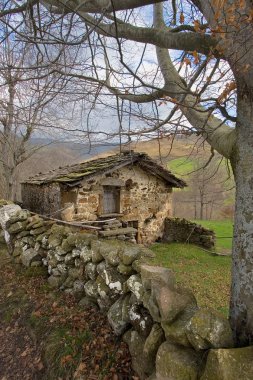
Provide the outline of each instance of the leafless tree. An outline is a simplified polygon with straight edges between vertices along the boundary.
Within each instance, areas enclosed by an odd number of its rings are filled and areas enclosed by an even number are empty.
[[[48,75],[49,65],[40,66],[38,61],[39,57],[33,45],[26,41],[22,41],[16,37],[7,24],[2,27],[2,40],[0,48],[0,154],[0,169],[2,178],[1,187],[1,195],[7,199],[14,199],[16,190],[16,178],[19,166],[33,154],[39,147],[30,145],[31,136],[50,124],[50,115],[49,104],[53,102],[66,85],[66,81],[62,75],[54,74]]]
[[[33,22],[34,36],[27,36],[38,45],[61,44],[65,46],[89,44],[88,69],[80,64],[72,67],[68,66],[54,69],[55,72],[69,76],[76,85],[81,99],[82,83],[87,83],[94,89],[89,93],[94,102],[114,107],[112,100],[107,101],[109,93],[114,95],[119,127],[118,131],[121,137],[152,133],[159,130],[166,135],[168,122],[176,130],[181,126],[194,131],[200,135],[217,151],[231,162],[236,184],[236,204],[234,237],[230,318],[236,340],[238,345],[253,344],[253,295],[252,282],[253,264],[252,255],[253,249],[252,234],[253,212],[253,176],[252,172],[253,156],[253,68],[252,64],[253,24],[253,6],[251,0],[191,0],[175,1],[149,0],[99,0],[93,1],[73,0],[28,0],[19,2],[3,2],[2,17],[7,14],[15,20],[22,15],[29,15]],[[143,119],[147,125],[127,125],[124,115],[130,115],[137,120]],[[22,34],[15,25],[16,33]],[[150,7],[145,5],[153,5],[153,12]]]

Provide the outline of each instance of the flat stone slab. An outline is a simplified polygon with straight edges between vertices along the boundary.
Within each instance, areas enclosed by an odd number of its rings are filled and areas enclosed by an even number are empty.
[[[104,236],[102,237],[115,236],[120,235],[124,235],[132,233],[136,233],[138,232],[137,229],[136,229],[132,227],[127,227],[125,228],[121,228],[113,230],[103,231],[99,231],[99,235]]]

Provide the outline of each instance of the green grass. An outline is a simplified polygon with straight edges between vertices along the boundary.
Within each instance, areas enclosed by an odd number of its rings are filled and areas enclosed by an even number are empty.
[[[193,221],[205,227],[211,229],[215,232],[216,236],[216,251],[221,253],[226,252],[231,252],[232,247],[233,225],[233,221],[229,220],[216,220],[218,221],[210,220],[212,221],[206,220],[195,220]],[[224,238],[224,237],[228,237],[229,238]]]
[[[157,256],[151,261],[153,265],[163,266],[172,269],[175,273],[177,282],[183,286],[192,289],[197,299],[199,306],[204,307],[209,307],[218,310],[227,316],[229,303],[231,275],[230,277],[231,258],[226,256],[214,256],[204,251],[200,248],[196,246],[188,244],[172,243],[169,244],[157,243],[150,247]]]
[[[181,177],[185,177],[194,170],[194,160],[192,159],[181,157],[180,158],[174,159],[168,162],[168,169],[174,173],[172,174],[174,174]]]

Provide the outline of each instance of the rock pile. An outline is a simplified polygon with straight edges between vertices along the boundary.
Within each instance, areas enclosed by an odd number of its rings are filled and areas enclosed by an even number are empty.
[[[176,282],[171,269],[149,266],[145,262],[154,255],[149,249],[120,240],[102,240],[91,234],[73,231],[69,228],[46,221],[37,215],[33,215],[15,205],[7,205],[0,208],[0,221],[9,245],[10,251],[15,261],[26,266],[47,266],[49,275],[48,279],[50,286],[75,295],[83,307],[90,305],[97,307],[103,312],[107,314],[108,320],[116,335],[121,336],[128,345],[132,358],[133,367],[141,379],[166,380],[206,380],[217,379],[222,380],[253,379],[253,371],[250,361],[253,354],[253,347],[234,349],[232,335],[228,321],[213,311],[200,309],[192,292],[179,286]],[[233,364],[235,360],[239,360],[238,365]]]

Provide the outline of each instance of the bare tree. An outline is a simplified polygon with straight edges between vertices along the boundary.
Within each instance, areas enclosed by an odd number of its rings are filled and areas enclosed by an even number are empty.
[[[16,185],[16,178],[19,165],[29,158],[39,148],[29,144],[33,134],[44,129],[46,125],[50,124],[50,114],[48,106],[65,86],[65,79],[60,75],[47,75],[48,70],[47,66],[40,68],[38,61],[38,53],[30,42],[18,40],[6,24],[2,29],[2,41],[0,51],[0,150],[1,154],[0,164],[0,168],[2,176],[1,190],[2,196],[8,199],[15,199]]]
[[[251,0],[191,0],[166,2],[159,0],[107,0],[85,1],[45,0],[40,4],[35,0],[27,0],[16,6],[14,2],[4,2],[1,16],[8,14],[17,18],[17,14],[28,13],[33,21],[35,34],[34,43],[47,45],[60,42],[65,46],[89,43],[89,69],[78,66],[57,69],[56,71],[70,77],[81,91],[81,81],[94,85],[90,96],[97,102],[103,103],[110,93],[116,98],[120,136],[128,136],[151,133],[160,129],[161,133],[166,134],[168,121],[176,130],[180,124],[198,133],[217,151],[231,162],[236,184],[236,206],[233,257],[230,319],[238,346],[253,343],[253,293],[252,284],[253,262],[252,258],[253,184],[252,166],[253,162],[253,68],[252,64],[253,24],[253,6]],[[140,127],[128,128],[124,122],[124,111],[137,119],[143,118],[147,125],[142,133]],[[151,20],[150,9],[143,6],[153,4],[153,20]],[[49,28],[54,22],[55,28]],[[14,29],[19,33],[18,26]]]

